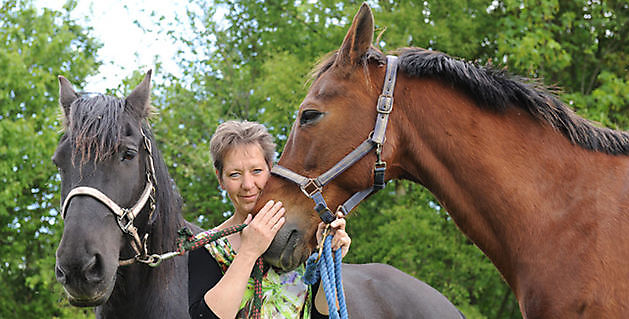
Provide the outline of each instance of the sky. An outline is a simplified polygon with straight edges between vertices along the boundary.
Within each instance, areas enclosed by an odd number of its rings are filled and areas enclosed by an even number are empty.
[[[185,16],[185,2],[169,0],[153,0],[149,1],[135,0],[108,0],[104,1],[84,0],[79,0],[76,8],[72,11],[71,16],[84,26],[90,25],[93,29],[91,35],[99,40],[104,45],[99,51],[99,59],[104,62],[100,68],[98,74],[87,78],[84,90],[90,92],[103,92],[109,88],[115,88],[128,76],[137,70],[143,73],[151,69],[155,69],[156,55],[162,63],[162,73],[181,74],[175,60],[177,45],[165,35],[158,32],[152,28],[162,14],[165,18],[165,22],[174,22],[176,15]],[[61,11],[66,0],[36,0],[34,5]],[[135,19],[139,21],[141,25],[147,27],[147,33],[134,23]],[[156,15],[151,17],[151,11],[155,11]],[[185,32],[184,26],[180,26],[181,30]]]

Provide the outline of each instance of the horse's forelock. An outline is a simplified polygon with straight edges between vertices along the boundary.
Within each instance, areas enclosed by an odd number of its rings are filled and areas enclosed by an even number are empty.
[[[121,119],[124,113],[124,100],[109,96],[99,94],[91,96],[82,96],[73,102],[70,111],[67,122],[66,132],[74,146],[72,156],[80,158],[81,164],[93,158],[93,160],[98,161],[105,159],[114,154],[119,146],[122,133],[122,123]]]
[[[338,49],[329,53],[322,57],[319,63],[313,69],[310,74],[310,77],[313,81],[317,79],[334,65],[338,51]],[[379,50],[375,47],[371,46],[367,52],[363,55],[361,59],[361,63],[362,67],[366,69],[369,63],[375,63],[383,66],[386,62],[386,56]]]

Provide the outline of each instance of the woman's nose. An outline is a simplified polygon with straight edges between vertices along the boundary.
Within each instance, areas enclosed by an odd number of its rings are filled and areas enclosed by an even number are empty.
[[[242,188],[245,189],[250,189],[254,187],[255,185],[253,176],[252,176],[249,174],[244,174],[243,177]]]

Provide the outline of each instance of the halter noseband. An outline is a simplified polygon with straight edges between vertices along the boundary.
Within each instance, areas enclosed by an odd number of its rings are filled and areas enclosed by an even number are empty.
[[[144,147],[147,152],[147,160],[146,183],[145,187],[137,202],[130,208],[122,208],[106,195],[99,190],[95,188],[87,186],[82,186],[72,189],[66,197],[62,206],[62,218],[64,219],[71,200],[73,198],[77,196],[88,196],[94,198],[108,208],[113,214],[117,216],[117,221],[121,230],[132,237],[130,244],[136,254],[133,258],[119,261],[119,265],[127,265],[136,261],[149,264],[154,261],[151,255],[148,255],[146,242],[148,238],[148,232],[141,241],[137,229],[134,224],[135,219],[146,205],[148,201],[150,210],[149,217],[150,220],[155,210],[155,201],[154,197],[155,191],[155,170],[152,155],[152,149],[150,141],[141,128],[139,128],[144,142]]]
[[[271,173],[284,178],[297,184],[305,195],[315,202],[314,210],[318,213],[323,222],[327,224],[331,223],[336,217],[328,207],[322,194],[323,187],[358,161],[375,148],[377,157],[374,167],[374,182],[373,186],[356,193],[336,209],[346,215],[370,194],[380,190],[385,186],[385,179],[386,162],[381,160],[382,147],[385,141],[386,128],[389,116],[393,106],[393,97],[398,67],[398,58],[394,56],[387,56],[386,74],[382,92],[378,99],[376,110],[378,114],[373,131],[368,138],[331,168],[316,178],[305,177],[289,169],[276,164],[271,168]]]

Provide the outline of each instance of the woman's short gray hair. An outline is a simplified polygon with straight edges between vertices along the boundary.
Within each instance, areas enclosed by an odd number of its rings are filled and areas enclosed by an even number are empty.
[[[230,120],[219,125],[217,128],[210,141],[210,151],[214,166],[220,175],[218,177],[220,180],[224,164],[223,160],[228,151],[238,146],[250,144],[258,144],[261,148],[268,166],[271,167],[275,154],[275,145],[273,138],[264,125],[256,122]]]

